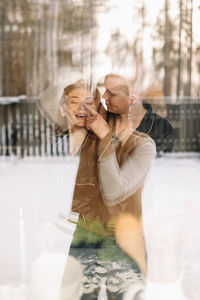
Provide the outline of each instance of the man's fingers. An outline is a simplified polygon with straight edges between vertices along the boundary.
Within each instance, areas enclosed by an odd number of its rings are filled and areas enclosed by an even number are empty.
[[[94,125],[96,120],[98,119],[98,113],[97,115],[89,117],[86,119],[86,127],[87,129],[92,131]]]
[[[88,125],[86,123],[86,128],[91,131],[92,131],[92,128]]]
[[[93,116],[98,115],[98,114],[93,108],[86,104],[83,104],[83,105],[88,112],[91,112],[89,113]]]
[[[95,116],[87,117],[86,120],[87,123],[91,123],[95,121],[96,120],[98,116],[97,115]]]

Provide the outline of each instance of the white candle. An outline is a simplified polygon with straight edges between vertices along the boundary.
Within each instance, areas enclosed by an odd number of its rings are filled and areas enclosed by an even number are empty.
[[[19,248],[20,254],[20,276],[21,280],[24,280],[26,275],[26,252],[25,237],[24,222],[22,214],[22,208],[19,208],[19,242],[20,250]]]
[[[101,287],[98,295],[98,299],[96,300],[108,300],[108,297],[106,287],[105,279],[104,278],[101,284]]]

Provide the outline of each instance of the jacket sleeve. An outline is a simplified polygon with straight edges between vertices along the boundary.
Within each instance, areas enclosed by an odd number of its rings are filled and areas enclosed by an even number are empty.
[[[140,142],[136,145],[134,150],[127,160],[120,169],[116,156],[114,145],[111,133],[109,133],[105,138],[100,141],[98,148],[98,164],[99,180],[100,188],[103,200],[106,206],[112,206],[116,205],[120,203],[136,192],[139,188],[143,186],[145,178],[147,174],[151,167],[153,161],[156,155],[156,151],[155,144],[151,138],[149,137],[142,138]]]
[[[164,152],[171,152],[173,148],[174,142],[174,137],[173,128],[169,122],[165,119],[164,119],[157,116],[156,115],[154,127],[150,135],[154,140],[156,144],[156,148],[157,152],[163,151]]]

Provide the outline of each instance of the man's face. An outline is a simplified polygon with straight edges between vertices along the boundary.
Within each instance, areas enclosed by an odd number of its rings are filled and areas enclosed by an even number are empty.
[[[127,93],[128,89],[129,88],[125,85],[124,81],[119,78],[112,77],[108,77],[105,81],[104,83],[106,90],[103,95],[102,97],[106,100],[106,104],[108,111],[114,113],[119,114],[123,114],[128,112],[130,104],[130,99]]]
[[[84,127],[85,125],[88,114],[84,106],[84,104],[91,106],[92,108],[96,110],[95,100],[93,98],[91,93],[85,89],[83,88],[75,88],[66,95],[64,96],[66,100],[65,101],[66,107],[72,121],[73,121],[74,125],[75,126],[80,127]]]

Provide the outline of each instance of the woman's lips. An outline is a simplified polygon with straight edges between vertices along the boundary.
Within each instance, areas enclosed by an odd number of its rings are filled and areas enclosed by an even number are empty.
[[[86,119],[87,118],[87,114],[76,114],[76,116],[75,114],[76,118],[81,119]]]

